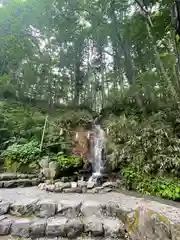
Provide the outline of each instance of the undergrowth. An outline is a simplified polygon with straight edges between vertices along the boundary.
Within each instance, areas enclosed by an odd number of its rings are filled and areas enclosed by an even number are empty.
[[[143,194],[148,195],[152,195],[168,199],[175,200],[180,200],[180,180],[177,178],[169,176],[158,176],[152,175],[142,172],[142,170],[137,167],[135,167],[129,166],[131,167],[124,168],[122,172],[122,175],[125,182],[126,187],[131,190],[135,190]]]

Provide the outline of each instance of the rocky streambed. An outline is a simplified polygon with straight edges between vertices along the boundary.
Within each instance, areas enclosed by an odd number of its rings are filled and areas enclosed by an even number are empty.
[[[180,240],[180,209],[169,205],[132,196],[120,193],[112,192],[103,194],[63,193],[58,193],[43,191],[36,187],[27,188],[0,189],[0,237],[3,240],[5,234],[11,240],[10,236],[14,238],[35,239],[91,239],[125,239],[140,240],[144,239],[151,240]]]

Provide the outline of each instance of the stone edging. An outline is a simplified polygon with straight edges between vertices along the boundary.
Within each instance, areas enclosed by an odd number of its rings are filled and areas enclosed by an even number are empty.
[[[57,181],[54,183],[50,182],[52,181],[47,181],[44,183],[40,183],[38,187],[42,190],[46,190],[46,191],[51,192],[62,193],[60,192],[67,193],[88,193],[92,194],[97,193],[105,193],[110,192],[114,190],[115,191],[118,187],[118,183],[116,182],[106,182],[101,185],[97,185],[96,183],[92,182],[88,182],[80,180],[81,181],[75,182],[65,182]]]
[[[103,204],[94,201],[90,201],[80,202],[82,201],[64,200],[54,201],[51,199],[37,200],[39,199],[22,199],[22,201],[13,203],[3,200],[0,203],[0,236],[12,234],[12,236],[23,237],[45,236],[50,237],[63,237],[74,238],[82,235],[85,236],[89,235],[93,237],[110,237],[110,239],[126,239],[127,235],[132,239],[140,239],[140,235],[146,237],[145,239],[152,240],[176,240],[180,235],[180,225],[177,221],[179,219],[169,219],[150,209],[147,205],[137,206],[137,205],[132,208],[125,206],[121,203],[109,202],[107,204]]]

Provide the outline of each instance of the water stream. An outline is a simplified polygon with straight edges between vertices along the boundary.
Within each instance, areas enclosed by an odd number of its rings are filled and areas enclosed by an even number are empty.
[[[93,134],[91,143],[92,153],[92,157],[91,162],[93,171],[92,175],[89,179],[89,182],[96,182],[98,178],[102,175],[102,170],[103,172],[104,166],[103,151],[105,147],[105,133],[103,129],[102,129],[100,125],[98,125],[94,124],[93,130]]]

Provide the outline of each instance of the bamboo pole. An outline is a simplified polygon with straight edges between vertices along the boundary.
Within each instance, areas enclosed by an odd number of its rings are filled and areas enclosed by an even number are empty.
[[[42,134],[40,146],[40,153],[42,150],[43,144],[45,133],[46,127],[47,125],[48,115],[46,115],[45,121]]]

